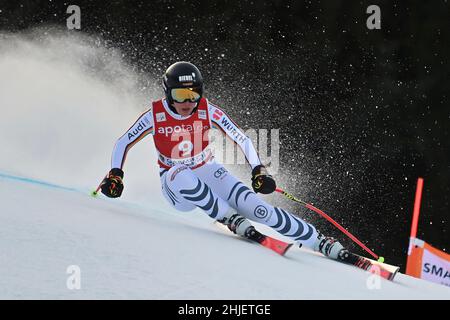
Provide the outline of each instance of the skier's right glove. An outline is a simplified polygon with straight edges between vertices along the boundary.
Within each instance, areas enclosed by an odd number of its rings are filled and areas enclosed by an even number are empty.
[[[114,168],[109,171],[108,175],[104,179],[101,184],[101,192],[108,197],[113,198],[117,198],[121,196],[124,186],[122,181],[124,174],[124,172],[119,168]]]

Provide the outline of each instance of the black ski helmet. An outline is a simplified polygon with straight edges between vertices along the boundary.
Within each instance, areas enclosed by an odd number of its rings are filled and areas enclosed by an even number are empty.
[[[189,62],[181,61],[173,64],[167,69],[163,77],[163,86],[166,98],[171,106],[173,102],[171,95],[171,89],[178,88],[196,88],[196,91],[203,95],[203,79],[201,74],[198,68],[193,64]]]

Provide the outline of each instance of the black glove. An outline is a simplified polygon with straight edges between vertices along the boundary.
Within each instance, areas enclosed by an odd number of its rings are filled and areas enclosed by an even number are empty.
[[[257,165],[252,171],[252,187],[253,189],[256,193],[269,194],[275,191],[276,187],[276,185],[275,180],[271,177],[273,176],[269,175],[266,169],[263,165]]]
[[[116,198],[121,196],[124,186],[122,180],[124,173],[121,169],[117,168],[114,168],[109,171],[108,175],[104,179],[101,184],[101,192],[108,197],[112,198]]]

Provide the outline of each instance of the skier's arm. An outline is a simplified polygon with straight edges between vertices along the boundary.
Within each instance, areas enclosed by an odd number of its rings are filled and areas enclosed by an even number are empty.
[[[250,138],[245,135],[242,131],[231,119],[225,112],[218,107],[210,103],[209,102],[208,109],[211,122],[211,126],[222,131],[240,147],[252,169],[252,187],[254,191],[258,193],[268,194],[274,192],[276,188],[276,184],[272,176],[269,175],[264,165],[262,164]]]
[[[147,135],[153,132],[154,125],[153,124],[153,118],[151,109],[140,116],[136,122],[128,129],[126,133],[119,138],[116,143],[113,150],[111,162],[111,169],[107,175],[103,180],[100,187],[103,194],[111,198],[116,198],[121,196],[124,187],[122,179],[123,179],[124,173],[122,169],[126,158],[127,153],[131,147],[141,140]]]
[[[122,169],[125,162],[128,151],[138,142],[144,138],[147,134],[153,134],[153,118],[151,109],[140,116],[136,122],[128,129],[126,133],[119,138],[116,143],[113,150],[111,160],[111,168],[117,168]]]
[[[250,138],[246,136],[243,132],[227,114],[223,110],[209,102],[208,105],[208,109],[212,127],[221,130],[224,134],[238,145],[244,154],[248,163],[249,163],[252,169],[253,169],[257,166],[262,164],[259,157],[257,152]]]

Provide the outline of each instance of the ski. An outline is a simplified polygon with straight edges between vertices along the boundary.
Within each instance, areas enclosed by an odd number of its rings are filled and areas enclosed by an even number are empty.
[[[380,276],[381,277],[387,280],[392,281],[399,270],[399,267],[379,262],[356,254],[350,252],[346,250],[341,252],[338,260],[337,261],[348,264]]]
[[[377,275],[387,280],[392,281],[399,270],[399,267],[379,262],[353,253],[347,250],[343,250],[337,260],[333,260],[338,262],[353,266]],[[293,244],[284,242],[261,233],[253,227],[247,233],[245,237],[239,237],[240,239],[249,240],[259,244],[283,256],[284,256]],[[226,226],[220,223],[215,223],[216,225],[225,230],[230,231]]]
[[[248,240],[254,243],[260,244],[262,246],[275,252],[280,255],[284,256],[289,249],[292,245],[292,244],[279,240],[263,234],[257,230],[253,227],[247,234],[245,237],[237,236],[239,239]],[[224,230],[231,231],[224,225],[216,221],[214,224]]]
[[[246,238],[263,246],[269,249],[274,251],[279,254],[283,256],[289,249],[292,245],[292,243],[287,243],[283,241],[279,240],[263,234],[258,231],[254,228],[253,228],[246,237]]]

